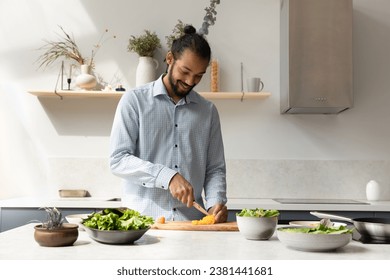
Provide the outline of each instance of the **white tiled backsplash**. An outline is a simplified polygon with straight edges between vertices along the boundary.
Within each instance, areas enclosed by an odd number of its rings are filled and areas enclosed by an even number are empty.
[[[347,160],[256,160],[228,159],[227,166],[228,198],[319,198],[366,199],[365,189],[367,182],[373,179],[390,188],[390,161]],[[92,196],[107,197],[121,197],[121,179],[110,173],[108,159],[104,158],[49,158],[49,166],[48,182],[53,195],[57,195],[58,189],[87,189]]]

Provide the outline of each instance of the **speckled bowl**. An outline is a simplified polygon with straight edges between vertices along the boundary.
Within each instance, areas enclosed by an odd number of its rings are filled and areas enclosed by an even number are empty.
[[[289,232],[283,231],[283,227],[277,229],[277,237],[283,244],[292,249],[303,251],[310,251],[314,252],[329,251],[335,250],[344,246],[348,244],[352,239],[352,234],[348,233],[344,234],[316,234],[296,232]],[[296,227],[287,227],[290,228],[298,228]]]

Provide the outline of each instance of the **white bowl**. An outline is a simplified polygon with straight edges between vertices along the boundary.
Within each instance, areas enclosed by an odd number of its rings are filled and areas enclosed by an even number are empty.
[[[278,217],[248,217],[236,216],[238,228],[240,232],[246,239],[253,240],[268,240],[274,233],[276,229],[278,221]]]
[[[82,224],[82,220],[87,218],[90,214],[71,214],[73,215],[68,215],[64,218],[70,223],[79,225],[79,230],[83,230],[84,226]]]
[[[352,234],[348,233],[342,234],[317,234],[297,232],[289,232],[281,230],[286,227],[282,227],[277,229],[277,236],[280,241],[288,247],[296,250],[305,251],[319,252],[324,251],[330,251],[335,250],[344,246],[348,244],[352,239]],[[296,227],[288,227],[291,228],[298,228]]]

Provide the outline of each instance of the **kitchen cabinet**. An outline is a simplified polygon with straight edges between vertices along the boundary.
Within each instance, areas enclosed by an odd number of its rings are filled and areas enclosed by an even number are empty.
[[[46,218],[46,213],[43,209],[35,208],[0,208],[0,232],[3,232],[26,224],[34,222],[38,222],[45,221],[47,217]],[[61,212],[64,219],[68,215],[74,214],[91,213],[101,209],[81,208],[58,208]]]
[[[29,93],[35,96],[40,97],[74,98],[110,98],[119,100],[123,93],[118,91],[79,91],[57,90],[56,92],[52,91],[44,90],[30,90]],[[241,100],[241,98],[246,99],[264,99],[272,95],[268,92],[207,92],[200,92],[198,93],[207,99],[236,99]]]
[[[287,224],[291,221],[308,220],[318,220],[318,218],[310,214],[310,211],[301,211],[283,210],[279,210],[280,214],[278,224]],[[363,211],[330,211],[322,211],[327,213],[332,214],[343,216],[351,218],[358,218],[387,217],[387,219],[390,215],[390,212],[385,212]],[[241,211],[233,210],[229,210],[228,217],[228,221],[235,221],[236,213],[238,213]]]
[[[295,220],[318,220],[318,218],[310,214],[310,211],[282,211],[280,217],[280,223],[284,224],[288,224],[288,222]],[[326,211],[326,213],[338,215],[347,217],[352,218],[366,217],[369,218],[373,217],[377,214],[376,213],[371,211]]]

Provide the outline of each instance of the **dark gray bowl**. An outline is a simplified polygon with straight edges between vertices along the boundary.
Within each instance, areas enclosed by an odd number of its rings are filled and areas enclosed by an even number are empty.
[[[125,231],[119,230],[100,230],[91,228],[84,226],[85,231],[86,231],[90,238],[101,243],[110,244],[131,244],[135,241],[141,238],[151,227],[145,229],[137,230],[129,230]]]

